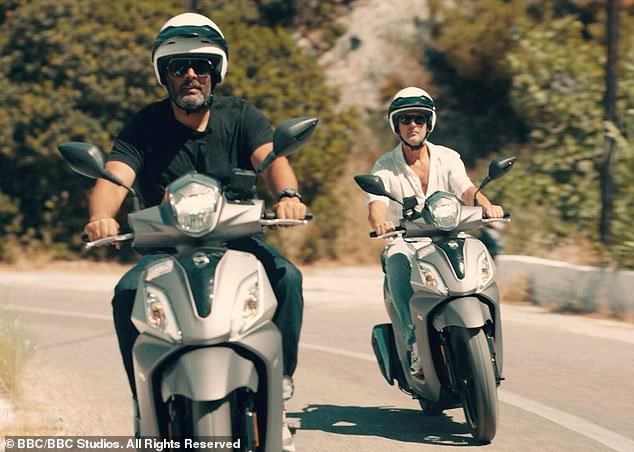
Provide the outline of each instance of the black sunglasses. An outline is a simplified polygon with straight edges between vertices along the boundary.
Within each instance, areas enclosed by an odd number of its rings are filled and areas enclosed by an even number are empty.
[[[192,68],[197,75],[202,77],[211,75],[214,67],[210,60],[202,58],[175,58],[170,60],[167,66],[167,70],[169,74],[175,77],[183,77],[187,72],[189,68]]]
[[[403,116],[399,116],[398,121],[401,125],[409,125],[413,120],[417,125],[421,125],[428,122],[428,116],[422,115],[401,115]]]

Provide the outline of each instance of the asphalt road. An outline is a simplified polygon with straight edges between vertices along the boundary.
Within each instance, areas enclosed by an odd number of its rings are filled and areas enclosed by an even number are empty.
[[[381,297],[381,276],[379,268],[333,268],[305,272],[306,305],[295,396],[287,406],[296,429],[295,438],[297,451],[378,451],[445,450],[480,447],[493,451],[634,451],[634,324],[547,313],[537,307],[505,303],[502,308],[505,348],[505,379],[499,391],[500,412],[497,436],[489,446],[476,446],[471,440],[461,409],[446,411],[442,417],[423,417],[416,402],[384,381],[373,358],[369,340],[372,325],[387,321]],[[117,274],[19,273],[1,272],[0,277],[0,309],[12,311],[27,328],[37,348],[24,374],[21,403],[17,415],[28,419],[28,425],[45,433],[63,435],[127,436],[132,434],[131,413],[127,384],[120,362],[110,315],[109,299]]]

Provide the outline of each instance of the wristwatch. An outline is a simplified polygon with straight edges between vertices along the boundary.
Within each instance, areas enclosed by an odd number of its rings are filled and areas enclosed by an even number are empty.
[[[278,201],[283,198],[287,197],[292,198],[297,198],[301,201],[302,201],[302,197],[297,191],[297,190],[290,188],[285,188],[285,189],[278,193],[277,197]]]

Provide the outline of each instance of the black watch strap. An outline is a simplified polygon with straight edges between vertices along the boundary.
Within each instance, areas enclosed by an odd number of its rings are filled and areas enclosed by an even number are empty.
[[[289,188],[287,188],[278,193],[277,197],[278,201],[283,198],[287,197],[292,198],[294,197],[300,199],[298,200],[302,201],[302,197],[295,189]]]

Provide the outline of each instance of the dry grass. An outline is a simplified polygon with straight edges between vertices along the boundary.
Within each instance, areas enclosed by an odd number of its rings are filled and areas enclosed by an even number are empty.
[[[378,155],[382,154],[386,149],[377,149],[377,142],[374,132],[368,129],[361,129],[359,133],[359,138],[352,153],[352,158],[347,159],[342,175],[338,184],[338,195],[343,201],[343,220],[341,230],[337,233],[336,244],[337,253],[335,265],[354,265],[379,264],[380,254],[384,244],[383,240],[373,240],[369,238],[370,227],[368,221],[368,209],[366,203],[367,195],[358,186],[352,177],[356,175],[369,173]]]
[[[17,316],[4,310],[0,310],[0,394],[4,394],[15,401],[18,398],[19,378],[23,369],[34,350],[33,343]]]
[[[523,304],[528,303],[533,303],[533,301],[530,289],[530,283],[528,277],[524,276],[517,276],[509,280],[499,284],[500,295],[502,300],[507,303],[519,303]]]
[[[41,413],[40,420],[33,422],[33,410],[29,411],[23,408],[18,408],[15,413],[16,421],[5,428],[4,435],[9,436],[50,436],[58,434],[58,430],[50,426],[50,422],[46,421],[45,413]]]
[[[575,265],[604,266],[605,262],[598,249],[595,243],[591,242],[587,237],[570,237],[555,247],[545,247],[538,249],[534,255],[542,258],[566,262]]]

